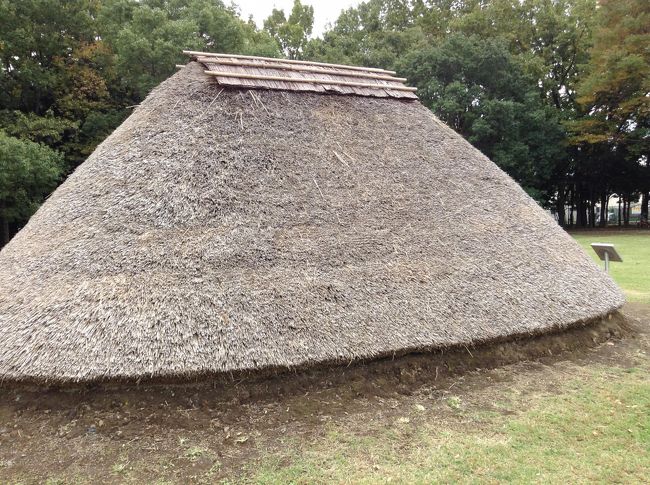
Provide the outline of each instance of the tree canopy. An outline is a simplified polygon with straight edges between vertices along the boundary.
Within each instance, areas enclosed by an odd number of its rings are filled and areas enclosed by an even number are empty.
[[[44,145],[11,137],[0,131],[0,221],[2,225],[0,229],[2,242],[7,243],[10,237],[10,225],[28,218],[38,207],[45,197],[56,187],[63,170],[63,160],[60,154]]]
[[[290,59],[297,59],[302,57],[305,48],[312,31],[314,19],[314,10],[312,6],[304,5],[298,0],[294,0],[294,4],[291,13],[287,19],[283,11],[274,8],[271,14],[264,22],[264,28],[276,41],[282,52]]]

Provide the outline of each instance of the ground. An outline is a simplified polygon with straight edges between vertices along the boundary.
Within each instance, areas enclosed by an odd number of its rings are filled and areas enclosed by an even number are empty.
[[[517,349],[498,347],[499,359],[485,357],[495,352],[474,348],[465,355],[437,357],[413,356],[397,363],[381,362],[366,368],[340,369],[332,373],[316,373],[308,379],[277,378],[269,384],[233,383],[215,386],[138,388],[123,390],[88,389],[71,392],[5,389],[0,392],[0,483],[331,483],[532,482],[569,483],[606,482],[643,483],[650,474],[650,280],[650,237],[649,233],[581,233],[575,236],[585,246],[595,241],[616,243],[626,262],[613,266],[613,276],[625,290],[630,301],[624,309],[628,322],[612,320],[595,329],[574,332],[568,339],[552,336],[535,344],[521,343]],[[518,360],[518,353],[527,355],[529,360]]]

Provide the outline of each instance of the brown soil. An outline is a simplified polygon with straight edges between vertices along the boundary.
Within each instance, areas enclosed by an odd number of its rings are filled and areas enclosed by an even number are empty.
[[[443,399],[451,390],[465,400],[489,405],[499,387],[520,386],[523,393],[553,389],[562,367],[568,363],[586,366],[596,363],[630,367],[637,364],[640,353],[650,350],[650,305],[626,304],[623,313],[593,325],[559,334],[479,348],[415,355],[364,364],[274,377],[187,385],[132,386],[128,388],[92,388],[71,390],[15,388],[0,389],[0,482],[42,482],[51,477],[63,477],[68,481],[118,483],[124,481],[121,464],[138,464],[129,471],[129,478],[148,483],[158,478],[184,483],[205,479],[216,480],[237,474],[266,450],[277,449],[280,437],[307,440],[319,436],[330,422],[347,421],[361,425],[371,416],[389,419],[401,405],[411,405],[424,395],[431,399]]]

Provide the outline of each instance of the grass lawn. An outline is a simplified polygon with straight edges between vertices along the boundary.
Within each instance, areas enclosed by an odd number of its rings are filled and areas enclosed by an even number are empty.
[[[521,388],[515,385],[511,391],[499,389],[492,406],[488,407],[475,401],[475,397],[451,395],[445,401],[451,415],[423,399],[421,406],[403,410],[403,416],[380,423],[369,421],[363,425],[346,423],[331,425],[321,436],[311,442],[287,443],[287,452],[269,456],[249,467],[247,481],[258,483],[498,483],[643,483],[650,474],[650,383],[647,378],[648,368],[619,369],[595,366],[571,377],[551,395],[537,391],[528,396],[520,394]]]
[[[573,236],[594,260],[598,260],[595,252],[591,249],[590,244],[594,242],[613,243],[623,258],[623,263],[610,263],[610,274],[625,292],[628,301],[650,304],[650,232],[630,231],[625,232],[605,231],[594,231],[592,232],[575,232]]]

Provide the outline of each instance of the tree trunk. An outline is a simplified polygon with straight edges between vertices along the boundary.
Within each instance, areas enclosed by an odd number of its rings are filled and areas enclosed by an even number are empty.
[[[571,190],[570,204],[569,225],[570,227],[574,227],[574,211],[575,205],[574,194],[575,192],[573,186]]]
[[[9,221],[5,215],[5,209],[6,209],[4,201],[0,201],[0,238],[1,245],[0,243],[0,248],[7,244],[10,239],[10,234]]]
[[[600,215],[599,226],[602,227],[606,227],[607,223],[608,208],[607,206],[608,202],[608,198],[606,193],[602,193],[604,194],[601,194],[600,203]]]
[[[648,220],[649,206],[650,192],[646,192],[642,195],[641,204],[641,220],[645,220],[646,221]]]
[[[565,200],[564,188],[562,188],[558,191],[558,195],[556,201],[556,208],[558,220],[558,224],[562,227],[566,226]]]
[[[1,247],[5,245],[9,242],[10,238],[9,221],[4,217],[0,217],[0,222],[2,237],[2,243],[0,246]]]
[[[623,203],[623,210],[624,226],[627,227],[629,226],[630,212],[630,208],[631,202],[629,198],[630,197],[625,197]]]
[[[587,214],[588,214],[587,202],[584,198],[584,196],[581,192],[578,196],[578,203],[577,220],[576,222],[579,227],[588,227],[588,218]]]
[[[622,217],[621,206],[621,197],[619,194],[618,199],[618,216],[617,221],[619,228],[622,224],[622,222],[621,215]]]

